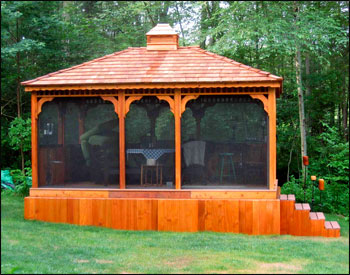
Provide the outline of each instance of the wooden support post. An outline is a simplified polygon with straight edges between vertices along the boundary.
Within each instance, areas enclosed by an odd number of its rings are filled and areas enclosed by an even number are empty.
[[[181,90],[179,89],[175,89],[175,94],[174,98],[175,104],[174,108],[175,126],[175,188],[177,189],[181,189],[181,108]]]
[[[35,91],[31,95],[31,140],[32,148],[31,152],[32,166],[32,188],[37,188],[38,186],[38,135],[37,130],[38,132],[37,125],[37,96]]]
[[[120,161],[120,165],[119,170],[120,168],[120,189],[124,189],[126,188],[125,177],[125,168],[126,170],[125,163],[125,91],[120,91],[120,92],[118,96],[119,112],[119,147],[120,157],[119,155]]]
[[[276,99],[275,88],[269,88],[268,90],[268,94],[269,126],[269,190],[274,189],[275,182],[276,178]]]

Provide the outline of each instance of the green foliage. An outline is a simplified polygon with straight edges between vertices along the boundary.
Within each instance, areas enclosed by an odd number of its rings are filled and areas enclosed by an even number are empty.
[[[10,127],[8,128],[9,142],[10,146],[15,150],[19,150],[22,146],[24,152],[27,151],[31,150],[31,119],[29,118],[25,120],[26,119],[20,118],[16,118],[10,123]]]
[[[349,217],[349,186],[345,184],[342,184],[334,182],[329,182],[325,181],[325,190],[321,192],[318,188],[318,180],[314,183],[309,179],[306,180],[305,191],[305,201],[304,198],[304,185],[303,180],[295,179],[293,175],[290,181],[284,184],[281,189],[281,194],[294,194],[296,198],[296,202],[303,203],[309,203],[312,207],[312,193],[314,193],[314,202],[311,211],[316,212],[321,211],[327,213],[335,213],[340,214],[344,216]]]
[[[326,123],[322,123],[324,130],[318,137],[315,137],[316,143],[318,146],[314,145],[316,153],[315,154],[315,164],[311,166],[311,171],[315,174],[321,175],[326,180],[333,183],[341,183],[345,185],[349,185],[349,142],[342,139],[339,134],[335,126],[331,127]]]
[[[323,211],[329,213],[337,213],[349,217],[349,142],[344,141],[339,134],[335,126],[331,127],[326,122],[321,122],[324,132],[310,140],[312,154],[314,157],[310,158],[310,164],[308,167],[308,175],[316,175],[318,179],[323,178],[325,181],[325,189],[322,193],[322,201],[320,201],[320,192],[316,181],[314,188],[315,207],[311,211]],[[291,180],[283,185],[281,192],[284,194],[295,194],[297,202],[304,202],[304,187],[303,179],[297,179],[291,175]],[[312,182],[308,177],[305,192],[305,202],[312,203]]]
[[[337,213],[349,217],[349,143],[342,140],[337,131],[336,127],[330,127],[327,123],[322,123],[325,131],[317,137],[315,139],[312,143],[315,157],[310,159],[310,164],[308,167],[308,175],[316,175],[318,179],[323,178],[325,181],[325,189],[322,193],[322,201],[320,201],[320,192],[318,189],[317,180],[315,184],[315,209],[318,210],[330,213]],[[284,184],[281,191],[284,194],[295,194],[297,202],[303,202],[304,198],[303,181],[302,179],[296,179],[293,175],[290,181]],[[308,177],[306,187],[306,200],[311,206],[312,190],[312,182]]]
[[[31,188],[32,184],[32,177],[31,179],[32,173],[32,169],[28,166],[23,173],[22,170],[18,169],[11,170],[10,173],[13,179],[13,181],[15,185],[15,189],[13,192],[18,195],[25,196],[29,195],[29,189]]]

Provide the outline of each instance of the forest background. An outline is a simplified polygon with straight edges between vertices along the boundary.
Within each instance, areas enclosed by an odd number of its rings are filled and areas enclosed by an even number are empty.
[[[26,184],[25,177],[30,175],[31,153],[30,93],[25,92],[20,82],[79,64],[130,47],[146,47],[146,33],[158,23],[168,23],[179,32],[180,46],[198,45],[202,48],[282,77],[284,81],[282,95],[277,100],[277,177],[284,193],[294,193],[299,201],[304,199],[302,155],[309,155],[308,174],[325,179],[326,186],[321,203],[317,193],[315,206],[320,210],[349,216],[349,1],[343,1],[1,1],[1,169],[10,169],[21,185]],[[312,194],[311,183],[308,179],[306,195],[310,203]]]

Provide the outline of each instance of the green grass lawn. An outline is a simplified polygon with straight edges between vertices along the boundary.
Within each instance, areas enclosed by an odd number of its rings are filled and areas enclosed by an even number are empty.
[[[344,218],[333,215],[326,215],[327,220],[337,220],[341,227],[341,238],[302,237],[282,236],[251,236],[240,234],[202,232],[198,233],[184,233],[141,231],[122,231],[105,228],[48,223],[35,221],[26,221],[23,217],[23,198],[17,197],[1,196],[1,273],[128,273],[308,273],[349,274],[349,224]]]

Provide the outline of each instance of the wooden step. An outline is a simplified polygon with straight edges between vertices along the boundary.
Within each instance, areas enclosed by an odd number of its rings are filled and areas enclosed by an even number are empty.
[[[340,237],[340,227],[338,223],[339,222],[333,221],[326,221],[324,224],[324,236],[327,237]]]
[[[310,209],[310,207],[308,203],[295,203],[294,214],[293,224],[292,229],[292,235],[301,236],[310,236],[312,235],[311,226],[311,221],[309,217]]]
[[[294,215],[293,216],[294,211],[295,197],[294,195],[287,195],[284,194],[280,195],[280,213],[281,217],[280,222],[280,234],[291,234],[292,227]]]
[[[289,195],[283,194],[279,196],[280,200],[280,235],[287,234],[298,236],[313,236],[336,237],[340,237],[340,227],[338,223],[333,221],[329,222],[325,222],[325,215],[321,212],[311,212],[310,205],[307,203],[295,203],[295,195]]]
[[[309,216],[311,224],[311,236],[323,236],[325,218],[323,213],[321,212],[310,212]]]

